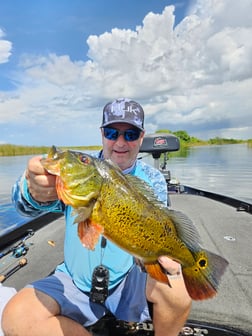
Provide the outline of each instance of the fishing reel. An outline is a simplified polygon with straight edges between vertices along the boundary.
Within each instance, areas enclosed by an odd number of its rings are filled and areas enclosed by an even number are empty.
[[[16,258],[20,258],[22,256],[26,255],[29,249],[29,247],[24,244],[23,244],[19,246],[14,248],[12,252],[12,256]]]
[[[32,229],[28,229],[30,230],[27,230],[27,233],[19,243],[13,247],[12,248],[12,256],[16,257],[14,258],[19,258],[27,254],[29,248],[26,244],[26,240],[33,236],[34,235],[34,231]]]
[[[32,229],[28,229],[24,237],[15,245],[7,249],[2,252],[0,252],[0,259],[11,253],[13,257],[18,258],[24,256],[28,252],[29,248],[26,244],[26,240],[30,238],[34,235],[34,231]]]

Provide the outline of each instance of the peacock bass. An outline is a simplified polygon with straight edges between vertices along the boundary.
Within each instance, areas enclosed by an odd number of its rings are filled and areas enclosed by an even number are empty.
[[[74,208],[75,221],[78,225],[78,235],[85,248],[94,249],[100,234],[104,236],[129,253],[141,260],[147,272],[155,279],[169,284],[168,276],[156,259],[162,255],[168,256],[181,264],[184,279],[187,290],[192,299],[201,300],[213,297],[217,292],[219,281],[229,263],[220,256],[201,248],[199,235],[191,220],[181,212],[170,209],[158,200],[149,185],[136,177],[123,174],[119,168],[109,160],[102,160],[81,152],[69,150],[62,151],[53,146],[49,152],[47,157],[41,160],[43,167],[51,174],[57,175],[56,182],[56,187],[59,199]]]

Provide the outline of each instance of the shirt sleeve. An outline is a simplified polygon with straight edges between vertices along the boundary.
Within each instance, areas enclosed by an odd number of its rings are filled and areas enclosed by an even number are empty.
[[[157,198],[166,205],[167,205],[168,199],[167,186],[166,181],[163,174],[157,169],[139,160],[137,163],[134,175],[135,175],[142,179],[149,184],[152,188]]]
[[[12,192],[12,201],[15,206],[17,211],[23,216],[36,217],[39,215],[44,214],[48,212],[63,212],[65,207],[65,206],[62,202],[58,200],[51,202],[43,203],[39,203],[34,200],[30,194],[28,189],[27,182],[26,178],[24,173],[16,182],[13,187]]]
[[[154,191],[156,194],[159,200],[165,204],[166,205],[167,205],[168,199],[167,184],[165,179],[162,173],[157,170],[156,169],[155,176],[155,177],[153,181],[153,185]]]

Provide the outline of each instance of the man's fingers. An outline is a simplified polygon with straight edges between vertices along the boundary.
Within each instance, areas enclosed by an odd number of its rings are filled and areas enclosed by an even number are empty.
[[[181,272],[181,268],[180,264],[173,260],[165,256],[160,256],[158,259],[159,262],[162,266],[167,272],[170,275],[179,275]]]

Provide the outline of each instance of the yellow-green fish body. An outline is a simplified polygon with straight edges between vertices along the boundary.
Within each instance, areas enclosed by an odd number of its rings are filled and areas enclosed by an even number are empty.
[[[48,172],[57,175],[57,190],[59,198],[74,208],[77,215],[75,220],[78,225],[79,236],[84,246],[93,249],[101,234],[142,261],[148,273],[157,280],[169,283],[168,277],[162,269],[157,260],[158,256],[165,255],[181,263],[185,283],[189,294],[195,301],[213,297],[216,293],[219,281],[228,263],[224,258],[203,249],[200,245],[200,238],[194,226],[188,217],[181,213],[170,209],[157,200],[153,192],[147,184],[136,177],[129,175],[125,175],[110,161],[98,159],[84,153],[71,151],[60,152],[53,147],[47,158],[42,160],[42,164]]]
[[[143,259],[144,262],[152,262],[156,261],[158,256],[163,255],[173,255],[173,259],[184,260],[186,264],[193,264],[194,260],[188,249],[178,237],[174,225],[169,216],[171,212],[160,202],[156,200],[151,201],[139,191],[138,187],[140,188],[145,184],[136,177],[122,175],[120,171],[112,165],[106,161],[101,163],[102,169],[106,172],[100,193],[91,216],[91,220],[99,224],[103,227],[105,236],[114,241],[118,245],[137,257]],[[151,192],[146,185],[147,194],[151,196]]]

